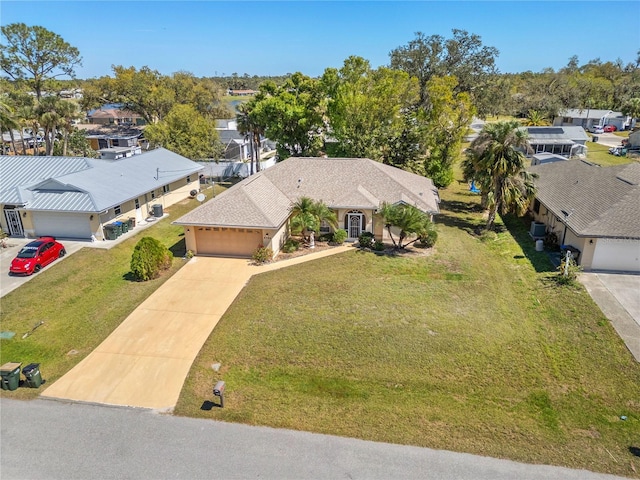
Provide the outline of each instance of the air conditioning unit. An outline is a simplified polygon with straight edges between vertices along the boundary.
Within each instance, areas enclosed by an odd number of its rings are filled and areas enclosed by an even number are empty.
[[[530,235],[534,238],[544,238],[546,233],[546,226],[545,224],[541,222],[537,222],[533,221],[532,223],[531,221]]]

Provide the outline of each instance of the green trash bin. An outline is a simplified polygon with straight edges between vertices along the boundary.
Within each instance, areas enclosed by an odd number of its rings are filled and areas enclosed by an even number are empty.
[[[128,220],[124,220],[126,221],[119,222],[121,223],[121,227],[122,231],[123,234],[128,232],[129,228],[129,224]]]
[[[26,383],[28,387],[33,388],[39,388],[42,383],[42,378],[41,373],[39,368],[39,364],[35,363],[31,363],[23,368],[22,372],[26,379]]]
[[[2,390],[15,390],[19,387],[20,377],[20,371],[21,363],[14,362],[10,362],[5,364],[0,367],[1,385]]]
[[[103,229],[104,231],[104,235],[107,240],[116,240],[117,238],[116,230],[115,229],[112,225],[108,224],[109,225],[104,225]]]
[[[122,222],[118,221],[116,221],[111,224],[114,228],[116,233],[116,237],[117,237],[121,236],[123,232],[122,227]]]

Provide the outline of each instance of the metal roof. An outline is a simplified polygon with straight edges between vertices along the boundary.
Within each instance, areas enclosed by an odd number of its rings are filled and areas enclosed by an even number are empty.
[[[2,182],[0,190],[0,204],[26,204],[27,209],[72,211],[83,212],[99,212],[127,201],[201,171],[203,167],[185,158],[166,149],[160,148],[142,154],[116,160],[107,160],[72,157],[60,157],[0,156],[0,177]]]

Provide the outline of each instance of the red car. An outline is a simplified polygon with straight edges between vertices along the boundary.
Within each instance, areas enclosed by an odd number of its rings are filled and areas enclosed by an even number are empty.
[[[604,132],[615,132],[617,129],[618,128],[614,125],[605,125],[603,129]]]
[[[42,237],[31,242],[24,246],[13,260],[10,267],[10,274],[23,274],[30,275],[38,271],[55,260],[64,256],[66,253],[64,246],[58,242],[52,237]]]

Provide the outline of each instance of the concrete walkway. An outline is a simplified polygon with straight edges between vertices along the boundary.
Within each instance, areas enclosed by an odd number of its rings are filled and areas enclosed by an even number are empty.
[[[640,363],[640,275],[624,274],[590,273],[582,273],[579,279],[603,313],[609,320],[636,360]]]
[[[103,404],[149,408],[166,411],[172,409],[176,404],[185,379],[195,358],[221,317],[253,275],[313,260],[352,249],[351,244],[261,266],[251,265],[247,259],[204,257],[194,257],[125,319],[121,325],[89,355],[65,375],[42,392],[43,397]]]

